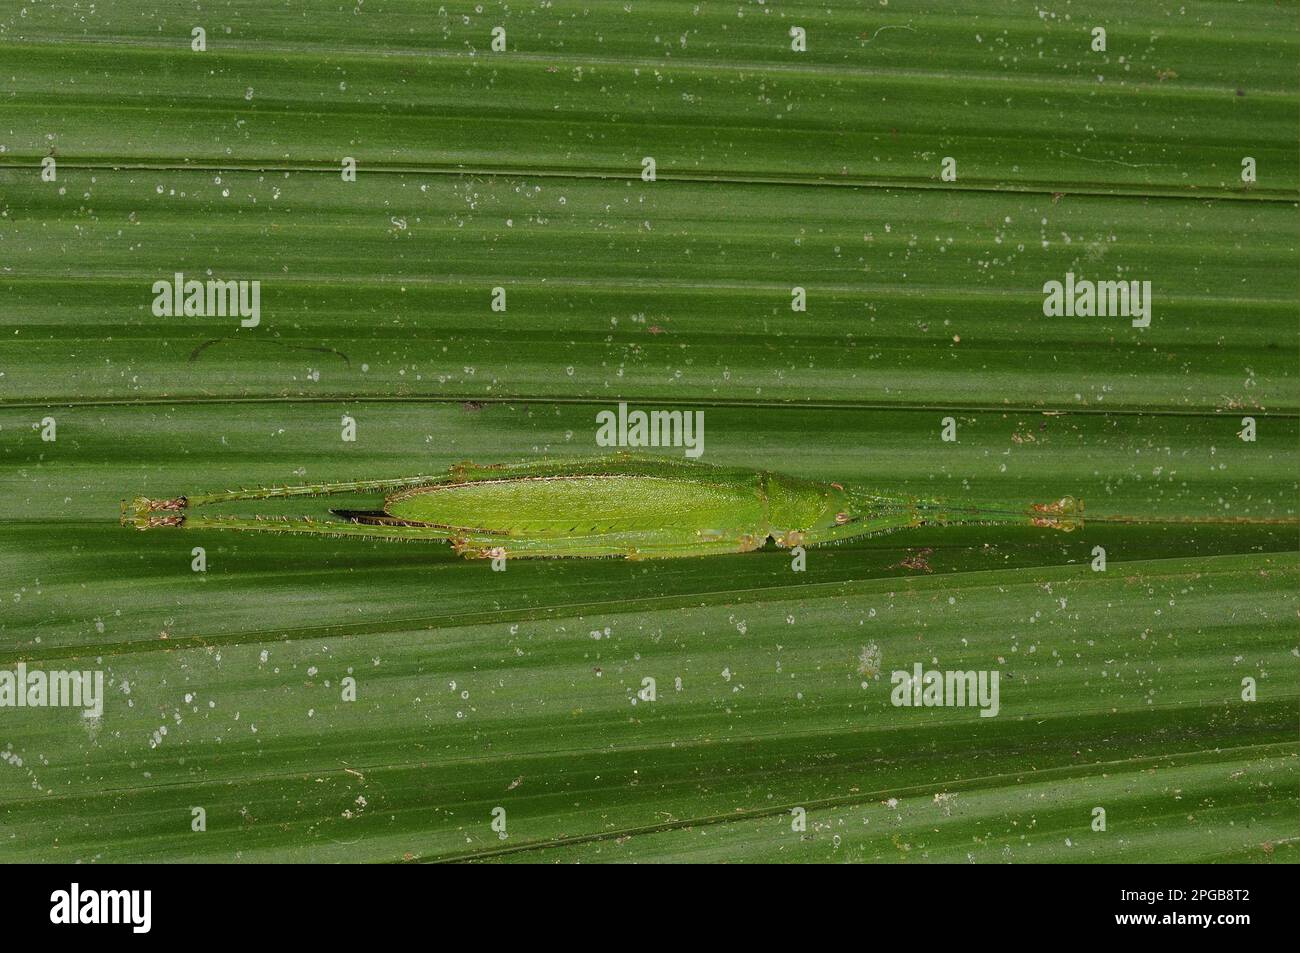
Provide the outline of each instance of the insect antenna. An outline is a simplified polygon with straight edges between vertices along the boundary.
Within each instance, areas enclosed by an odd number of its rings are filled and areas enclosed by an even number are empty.
[[[1300,527],[1300,517],[1213,516],[1152,516],[1130,515],[1089,516],[1089,522],[1125,525],[1156,524],[1185,525],[1228,525],[1289,526]]]

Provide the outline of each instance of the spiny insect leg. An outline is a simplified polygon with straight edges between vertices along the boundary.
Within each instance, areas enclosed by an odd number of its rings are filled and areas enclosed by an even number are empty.
[[[245,500],[261,500],[279,498],[323,496],[346,493],[376,493],[447,482],[443,478],[416,476],[396,479],[348,481],[342,482],[260,487],[194,495],[178,498],[186,501],[189,507]]]
[[[735,533],[709,539],[681,539],[680,530],[648,530],[630,532],[546,538],[506,538],[463,532],[458,533],[451,539],[454,550],[467,558],[485,558],[623,557],[634,560],[744,552],[761,547],[763,541],[753,534]]]
[[[272,517],[264,518],[182,516],[172,517],[180,522],[170,524],[189,529],[205,529],[246,531],[338,537],[355,537],[401,541],[414,540],[444,541],[450,538],[451,531],[435,527],[365,524],[332,520],[317,521],[307,518]]]
[[[914,512],[905,511],[880,516],[860,518],[842,525],[819,530],[797,531],[793,534],[786,534],[784,543],[778,539],[778,545],[815,545],[830,542],[889,533],[897,530],[921,525],[919,518]],[[792,535],[797,538],[792,541]]]

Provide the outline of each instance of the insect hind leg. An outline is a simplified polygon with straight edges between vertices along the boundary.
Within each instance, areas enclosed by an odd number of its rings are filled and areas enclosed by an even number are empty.
[[[453,534],[445,528],[418,524],[406,524],[366,523],[337,520],[318,521],[307,518],[293,518],[285,517],[253,518],[218,516],[197,516],[176,514],[170,518],[173,522],[153,524],[175,526],[191,530],[216,530],[333,537],[353,537],[399,541],[445,541]]]
[[[404,478],[247,488],[203,494],[194,494],[177,498],[185,506],[194,507],[229,502],[304,497],[313,497],[344,494],[363,494],[393,491],[443,483],[446,479],[424,476]]]

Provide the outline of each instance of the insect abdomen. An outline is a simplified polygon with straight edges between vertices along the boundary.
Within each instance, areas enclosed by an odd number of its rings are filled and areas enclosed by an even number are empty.
[[[670,531],[681,536],[690,533],[729,537],[756,533],[763,525],[763,504],[757,489],[757,476],[747,485],[744,480],[701,481],[669,477],[618,473],[583,475],[511,477],[423,487],[401,492],[387,499],[384,512],[395,519],[513,537],[586,537],[642,531]]]

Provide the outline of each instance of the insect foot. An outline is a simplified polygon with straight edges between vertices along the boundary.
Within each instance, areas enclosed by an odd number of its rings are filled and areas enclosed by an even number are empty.
[[[144,497],[136,497],[131,502],[123,501],[121,507],[121,524],[142,530],[166,526],[180,526],[186,518],[178,512],[187,506],[187,498],[181,497],[163,500],[154,500]]]
[[[1083,502],[1067,495],[1054,503],[1033,504],[1031,508],[1031,521],[1034,526],[1055,529],[1066,532],[1073,531],[1083,526]]]

